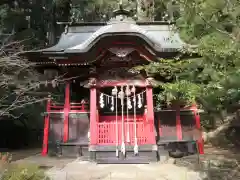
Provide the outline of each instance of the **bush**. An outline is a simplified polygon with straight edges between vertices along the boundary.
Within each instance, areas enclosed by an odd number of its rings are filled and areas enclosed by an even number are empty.
[[[0,179],[3,180],[46,180],[50,179],[46,177],[43,170],[41,170],[38,166],[30,164],[29,165],[15,164],[11,164],[12,156],[11,154],[7,153],[0,153]]]

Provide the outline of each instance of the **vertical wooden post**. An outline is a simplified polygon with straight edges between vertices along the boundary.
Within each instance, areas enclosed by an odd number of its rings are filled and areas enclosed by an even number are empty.
[[[70,83],[68,82],[66,82],[65,92],[65,96],[64,111],[64,125],[63,132],[64,130],[63,135],[64,135],[63,139],[63,142],[67,142],[68,141],[69,131],[69,119],[70,103]]]
[[[200,116],[198,112],[198,109],[196,105],[192,106],[195,119],[197,131],[198,129],[200,133],[200,137],[198,139],[197,143],[199,154],[204,154],[204,144],[202,134],[201,127]]]
[[[50,120],[50,116],[49,111],[50,113],[50,107],[51,101],[50,96],[47,101],[46,109],[46,113],[47,113],[44,118],[45,123],[44,126],[44,132],[43,143],[42,152],[42,156],[46,156],[48,152],[48,142],[49,132]]]
[[[157,125],[159,132],[159,136],[162,137],[163,135],[161,123],[161,118],[159,114],[155,116],[157,116],[157,118],[158,124],[157,122],[158,126]]]
[[[176,109],[176,127],[177,133],[176,131],[177,135],[178,140],[182,140],[182,129],[181,125],[180,110],[180,105],[177,105],[175,109]]]
[[[146,92],[147,108],[147,119],[149,123],[150,127],[150,132],[153,132],[150,134],[152,134],[150,138],[151,138],[151,140],[152,144],[156,144],[154,129],[154,111],[153,96],[153,92],[152,87],[148,85],[146,88]]]
[[[96,145],[97,143],[97,137],[98,139],[97,134],[98,136],[97,127],[97,95],[96,86],[92,86],[90,89],[90,145]]]

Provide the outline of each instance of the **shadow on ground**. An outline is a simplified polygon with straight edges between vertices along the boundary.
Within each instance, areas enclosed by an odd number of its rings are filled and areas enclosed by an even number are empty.
[[[229,134],[230,132],[228,129],[225,133],[224,131],[211,141],[211,144],[205,145],[205,154],[200,156],[199,164],[195,156],[190,156],[177,160],[177,165],[187,167],[192,170],[199,171],[203,173],[205,177],[201,179],[208,180],[240,180],[240,150],[238,142],[240,135],[238,137],[237,135],[240,131],[233,136]]]

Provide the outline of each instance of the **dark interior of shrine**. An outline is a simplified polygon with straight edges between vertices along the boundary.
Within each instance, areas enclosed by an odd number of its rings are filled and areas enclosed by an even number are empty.
[[[83,86],[80,85],[80,82],[76,81],[76,82],[71,84],[70,89],[70,93],[71,103],[76,102],[76,103],[80,103],[83,99],[84,101],[89,103],[90,99],[90,93],[89,88],[87,88]]]

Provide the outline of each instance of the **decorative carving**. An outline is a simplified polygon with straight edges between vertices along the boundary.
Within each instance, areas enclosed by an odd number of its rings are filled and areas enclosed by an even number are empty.
[[[146,86],[152,86],[153,84],[154,78],[150,77],[149,76],[146,80]]]
[[[141,75],[138,71],[130,70],[130,69],[126,67],[122,67],[120,68],[116,68],[105,71],[103,74],[99,75],[99,79],[103,79],[101,80],[108,79],[113,79],[117,80],[122,79],[142,79]]]
[[[97,73],[96,68],[97,67],[91,67],[89,72],[91,73],[89,74],[96,74]]]
[[[130,48],[126,47],[124,48],[112,47],[114,48],[110,48],[109,51],[115,54],[117,57],[122,58],[127,56],[135,50],[134,48]]]
[[[142,65],[144,63],[143,60],[144,59],[143,55],[139,54],[134,48],[127,48],[122,47],[120,48],[113,47],[107,50],[109,51],[108,55],[101,59],[101,60],[98,65],[99,67],[103,68],[107,68],[109,69],[113,67],[128,67],[129,69],[133,67],[138,65]]]
[[[87,83],[91,86],[95,86],[96,84],[96,78],[89,78],[89,83]]]
[[[121,58],[120,58],[116,56],[113,56],[102,60],[101,64],[100,65],[101,68],[104,68],[111,69],[115,67],[127,67],[129,70],[133,65],[134,61],[132,61],[132,58],[128,56]]]

